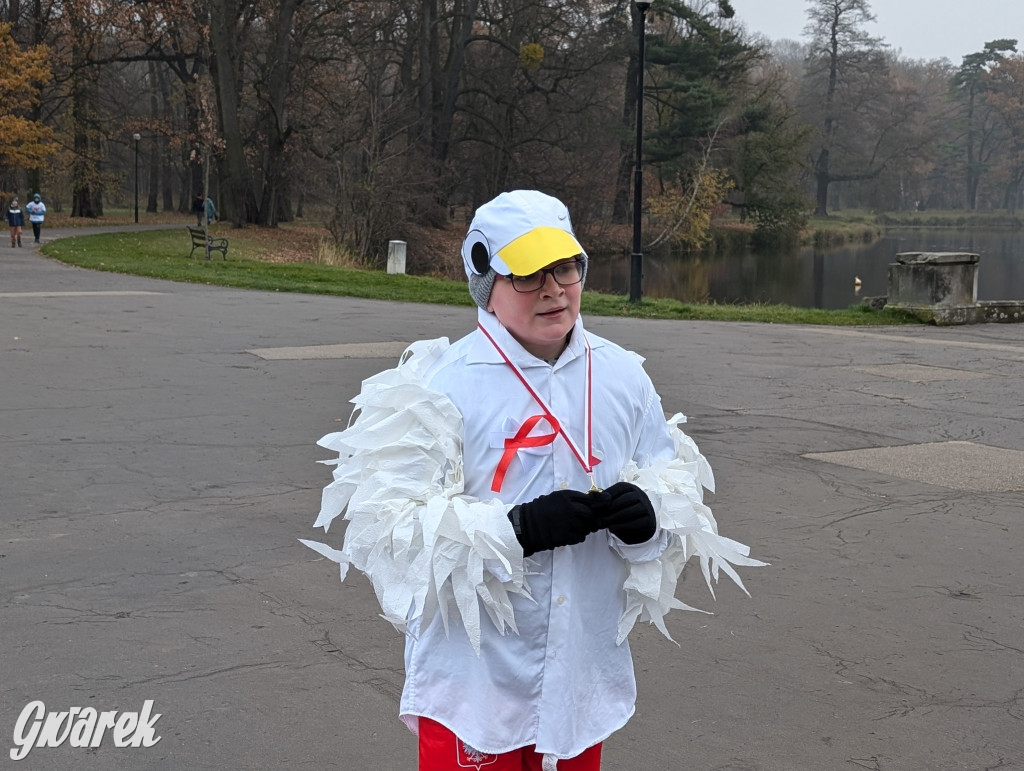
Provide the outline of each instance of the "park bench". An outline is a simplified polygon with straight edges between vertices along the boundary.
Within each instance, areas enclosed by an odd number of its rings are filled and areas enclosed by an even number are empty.
[[[191,238],[192,248],[189,255],[190,258],[197,247],[204,250],[204,256],[208,258],[209,252],[216,251],[220,251],[225,261],[228,248],[228,239],[224,238],[214,238],[210,236],[206,236],[204,229],[196,227],[187,226]]]

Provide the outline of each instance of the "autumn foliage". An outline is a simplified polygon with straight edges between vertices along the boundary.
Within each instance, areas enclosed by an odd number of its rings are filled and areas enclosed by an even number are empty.
[[[29,169],[40,168],[48,156],[55,151],[52,129],[29,117],[30,109],[39,103],[41,87],[51,79],[47,48],[41,45],[23,51],[12,38],[10,24],[0,24],[0,101],[4,106],[0,113],[0,167]]]

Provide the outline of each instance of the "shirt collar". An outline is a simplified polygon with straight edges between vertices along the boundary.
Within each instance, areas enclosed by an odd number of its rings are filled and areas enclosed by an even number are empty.
[[[524,349],[521,345],[498,320],[494,314],[478,307],[478,322],[494,339],[511,360],[522,369],[530,367],[547,366],[547,362],[538,358]],[[468,364],[504,364],[504,360],[485,335],[476,330],[466,360]],[[556,369],[585,354],[584,336],[585,332],[582,315],[578,315],[571,333],[569,344],[554,365]],[[602,339],[588,336],[592,347],[600,347],[603,343]]]

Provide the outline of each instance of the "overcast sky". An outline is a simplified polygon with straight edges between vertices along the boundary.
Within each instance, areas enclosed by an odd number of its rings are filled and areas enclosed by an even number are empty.
[[[947,58],[955,65],[959,65],[964,55],[982,50],[986,42],[1002,38],[1018,39],[1018,51],[1024,50],[1024,0],[875,0],[869,4],[877,22],[866,25],[865,30],[901,51],[904,58],[925,59]],[[758,32],[773,40],[786,38],[804,42],[803,29],[807,22],[807,0],[730,0],[738,18],[750,33]]]

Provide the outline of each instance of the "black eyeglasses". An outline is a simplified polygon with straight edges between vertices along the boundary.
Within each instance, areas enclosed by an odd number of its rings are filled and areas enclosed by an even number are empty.
[[[577,259],[571,261],[560,263],[550,268],[544,268],[526,276],[511,275],[507,277],[511,282],[514,290],[520,293],[529,293],[537,291],[542,288],[546,281],[547,274],[551,275],[559,286],[572,286],[582,281],[584,270],[584,261]]]

